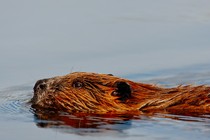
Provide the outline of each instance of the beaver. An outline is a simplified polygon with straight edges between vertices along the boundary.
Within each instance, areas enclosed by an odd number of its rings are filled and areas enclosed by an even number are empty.
[[[183,85],[171,88],[167,88],[151,84],[136,82],[114,76],[111,74],[103,74],[83,72],[75,72],[63,76],[59,76],[47,79],[38,80],[34,87],[34,94],[31,100],[33,109],[34,108],[45,110],[49,110],[66,112],[70,113],[77,112],[96,113],[100,114],[107,113],[117,113],[130,112],[138,110],[142,112],[156,112],[176,114],[185,114],[189,115],[194,114],[210,114],[210,87],[205,85],[194,86],[190,85]]]

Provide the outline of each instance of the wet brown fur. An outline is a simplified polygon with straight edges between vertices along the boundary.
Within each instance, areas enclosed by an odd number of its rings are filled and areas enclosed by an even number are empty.
[[[42,89],[41,87],[40,81],[37,82],[34,89],[34,96],[32,99],[32,106],[41,108],[48,109],[71,112],[91,112],[98,113],[117,112],[119,113],[139,110],[143,112],[159,112],[177,114],[185,114],[189,115],[194,114],[210,114],[210,87],[202,85],[203,86],[180,86],[172,88],[165,88],[149,84],[140,83],[131,81],[126,79],[119,78],[111,75],[105,74],[101,74],[80,72],[76,72],[64,76],[56,77],[44,80],[44,85],[42,79]],[[121,95],[114,94],[117,90],[117,83],[121,82],[125,83],[131,88],[131,93],[128,97],[121,99],[120,97]]]

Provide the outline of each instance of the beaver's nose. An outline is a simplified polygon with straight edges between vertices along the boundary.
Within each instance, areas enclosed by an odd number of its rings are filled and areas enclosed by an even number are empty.
[[[38,92],[43,91],[47,89],[47,83],[48,79],[41,79],[43,80],[38,80],[35,85],[34,88],[34,92]]]

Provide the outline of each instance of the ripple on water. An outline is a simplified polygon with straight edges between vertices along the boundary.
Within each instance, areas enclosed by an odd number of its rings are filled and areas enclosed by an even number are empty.
[[[11,87],[0,91],[0,120],[4,121],[13,120],[19,120],[26,121],[30,120],[27,116],[31,116],[29,110],[30,110],[30,106],[28,103],[32,95],[31,87],[29,86],[18,86],[14,87]]]

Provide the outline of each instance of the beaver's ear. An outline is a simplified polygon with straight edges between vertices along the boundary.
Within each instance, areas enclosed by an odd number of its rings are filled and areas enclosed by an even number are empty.
[[[124,101],[128,98],[131,97],[131,88],[129,84],[125,82],[118,82],[114,85],[116,85],[116,90],[112,92],[112,96],[118,96],[119,98],[118,99],[122,101]]]

